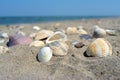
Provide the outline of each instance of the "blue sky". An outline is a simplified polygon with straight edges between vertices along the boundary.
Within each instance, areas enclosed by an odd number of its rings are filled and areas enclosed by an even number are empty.
[[[96,15],[97,16],[112,15],[117,16],[115,15],[120,15],[120,0],[0,0],[0,16],[92,16]]]

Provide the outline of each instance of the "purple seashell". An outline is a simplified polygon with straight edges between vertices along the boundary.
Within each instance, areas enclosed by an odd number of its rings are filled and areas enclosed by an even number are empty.
[[[13,35],[15,36],[10,36],[9,38],[9,42],[7,44],[8,48],[9,47],[20,44],[30,44],[32,41],[33,40],[29,38],[29,37],[21,35]]]

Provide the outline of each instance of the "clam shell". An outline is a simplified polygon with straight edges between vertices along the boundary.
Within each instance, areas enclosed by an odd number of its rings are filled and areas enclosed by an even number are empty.
[[[106,36],[106,31],[98,26],[94,26],[93,37],[98,38],[102,38]]]
[[[34,41],[28,46],[31,47],[32,46],[37,47],[41,47],[45,46],[45,45],[43,41]]]
[[[47,38],[52,34],[53,34],[53,31],[47,30],[43,30],[39,31],[37,34],[36,32],[35,39],[36,40],[41,40]]]
[[[48,45],[52,50],[53,51],[53,55],[60,56],[62,56],[67,55],[68,51],[68,47],[69,48],[67,44],[65,42],[55,41],[53,42],[52,42],[49,44]]]
[[[5,53],[9,50],[7,47],[1,46],[0,47],[0,54]]]
[[[33,30],[38,30],[36,31],[40,30],[40,27],[39,26],[33,26]]]
[[[44,47],[42,48],[41,48],[37,56],[38,60],[41,62],[48,62],[52,57],[52,50],[48,47]]]
[[[26,44],[26,45],[31,43],[32,41],[33,40],[29,38],[29,37],[21,35],[14,35],[9,37],[9,42],[7,44],[8,47],[20,44]]]
[[[50,43],[56,41],[60,41],[65,42],[67,39],[67,35],[64,33],[60,31],[57,31],[49,37],[46,41],[46,43]]]
[[[79,33],[76,27],[68,27],[66,31],[67,34],[78,34]]]
[[[109,55],[112,55],[112,48],[110,44],[106,39],[102,38],[99,38],[97,39],[90,44],[86,52],[87,56],[91,56],[96,57],[94,56],[101,57],[105,57]]]

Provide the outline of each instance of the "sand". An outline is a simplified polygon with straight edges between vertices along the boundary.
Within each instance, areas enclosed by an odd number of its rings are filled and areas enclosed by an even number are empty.
[[[80,48],[76,48],[72,45],[69,43],[68,42],[69,47],[68,54],[65,56],[53,56],[51,60],[50,61],[46,63],[38,62],[36,58],[36,56],[40,48],[32,47],[27,46],[29,45],[18,45],[11,47],[9,47],[9,52],[2,54],[0,54],[0,80],[120,80],[120,35],[120,18],[107,18],[105,19],[94,19],[84,20],[86,19],[79,20],[69,21],[49,22],[33,24],[20,24],[24,26],[26,26],[20,31],[22,31],[28,35],[31,33],[35,32],[37,32],[31,28],[34,26],[38,26],[42,29],[53,30],[53,31],[57,28],[61,30],[66,30],[68,26],[69,28],[71,25],[71,27],[83,26],[86,31],[91,35],[92,35],[93,25],[98,25],[103,28],[106,29],[113,29],[117,30],[117,36],[108,36],[106,37],[111,44],[113,49],[113,55],[111,56],[101,58],[97,57],[85,57],[83,54],[86,50],[88,46],[94,39],[92,40],[81,40],[78,34],[74,35],[67,35],[69,41],[78,40],[81,42],[82,42],[86,45],[84,47]],[[8,27],[1,25],[0,27],[0,31],[9,33],[9,35],[15,34],[16,29],[15,25],[11,25]],[[8,39],[4,39],[6,40],[5,43],[0,44],[1,45],[6,46],[6,44],[8,41]],[[62,25],[58,27],[53,26],[57,23],[59,23]]]

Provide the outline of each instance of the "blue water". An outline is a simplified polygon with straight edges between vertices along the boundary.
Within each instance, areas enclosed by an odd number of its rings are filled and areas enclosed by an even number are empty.
[[[71,20],[87,19],[91,19],[102,18],[107,18],[112,16],[40,16],[38,17],[0,17],[0,24],[3,25],[15,24],[19,24],[32,23],[48,22],[55,21]]]

